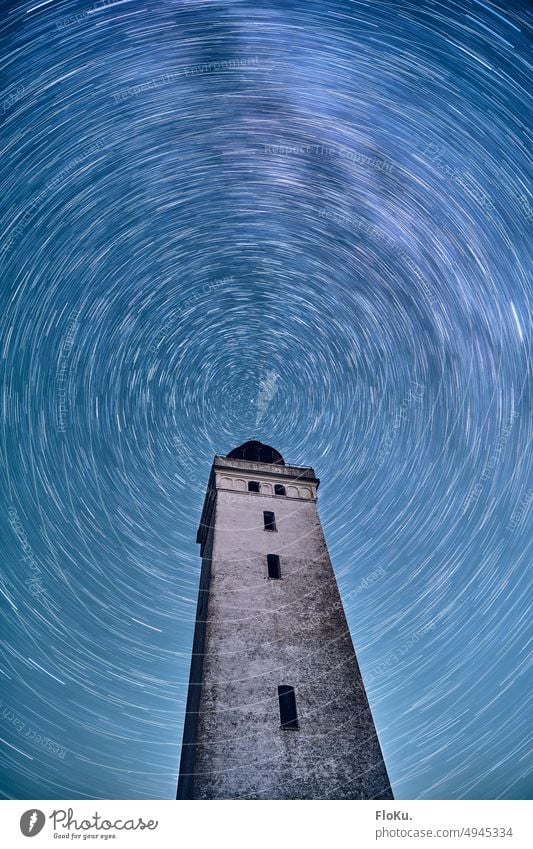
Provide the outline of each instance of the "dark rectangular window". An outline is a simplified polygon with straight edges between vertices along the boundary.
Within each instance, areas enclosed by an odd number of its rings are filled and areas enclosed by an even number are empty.
[[[280,560],[279,555],[273,554],[267,554],[268,577],[272,579],[281,579]]]
[[[279,685],[278,692],[281,728],[299,728],[297,715],[295,692],[293,687],[288,685]]]
[[[276,496],[286,496],[286,491],[285,486],[284,486],[280,484],[275,484],[274,487],[274,491]]]
[[[264,521],[264,529],[270,531],[277,531],[275,520],[275,516],[274,512],[268,511],[263,511]]]
[[[253,492],[260,492],[260,486],[259,482],[253,481],[249,481],[248,484],[248,491]]]

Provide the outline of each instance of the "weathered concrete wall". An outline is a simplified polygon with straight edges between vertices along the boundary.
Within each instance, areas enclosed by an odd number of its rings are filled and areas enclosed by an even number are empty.
[[[194,730],[194,758],[184,765],[195,775],[192,783],[181,782],[189,798],[338,799],[393,798],[316,508],[317,482],[311,470],[224,460],[215,459],[216,519],[210,563],[207,621],[200,640],[205,646],[199,703],[191,702]],[[277,687],[285,683],[296,689],[299,729],[280,729]],[[281,555],[281,580],[268,579],[266,557],[269,552]],[[277,532],[264,531],[263,510],[275,511]],[[282,482],[287,488],[288,497],[273,495],[273,483]],[[248,480],[261,481],[261,493],[245,492]],[[206,535],[203,554],[209,553],[211,539]]]
[[[206,634],[206,626],[209,604],[209,595],[211,575],[211,560],[213,544],[214,530],[213,526],[207,531],[202,562],[196,616],[185,718],[183,734],[177,795],[176,799],[187,799],[194,798],[194,777],[198,731],[198,723],[205,652]],[[211,516],[214,523],[216,515],[216,509]]]

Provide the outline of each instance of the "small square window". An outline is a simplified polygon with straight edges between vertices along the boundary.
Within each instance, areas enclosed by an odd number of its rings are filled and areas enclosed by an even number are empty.
[[[280,484],[275,484],[274,487],[274,491],[276,496],[286,496],[286,491],[285,486],[284,486]]]
[[[259,482],[253,481],[249,481],[248,484],[248,491],[252,492],[256,492],[259,493],[260,491],[260,486]]]

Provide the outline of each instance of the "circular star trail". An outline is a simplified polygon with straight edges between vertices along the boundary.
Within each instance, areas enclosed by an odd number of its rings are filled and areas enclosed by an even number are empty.
[[[254,437],[276,447],[290,464],[313,466],[321,479],[320,512],[396,798],[524,798],[531,794],[525,760],[528,527],[532,489],[528,459],[529,249],[533,209],[530,186],[527,4],[486,2],[238,0],[26,1],[3,4],[0,181],[2,191],[1,288],[2,583],[3,637],[1,676],[2,796],[9,798],[174,798],[199,574],[195,535],[212,458]]]

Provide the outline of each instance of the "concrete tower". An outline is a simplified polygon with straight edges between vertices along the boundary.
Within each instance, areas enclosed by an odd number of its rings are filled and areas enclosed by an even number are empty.
[[[392,792],[315,503],[319,484],[313,469],[286,465],[278,451],[252,440],[227,454],[214,459],[197,537],[201,547],[202,565],[177,799],[393,799]]]

